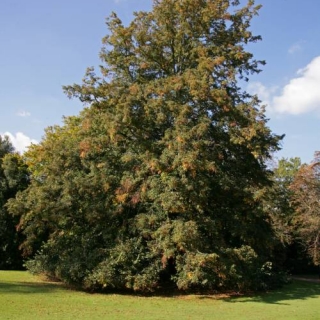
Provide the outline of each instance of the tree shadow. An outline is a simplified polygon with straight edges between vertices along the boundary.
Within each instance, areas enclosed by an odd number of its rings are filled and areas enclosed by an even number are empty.
[[[102,292],[105,294],[115,293],[121,295],[148,297],[179,298],[187,298],[191,296],[195,299],[205,299],[222,300],[226,302],[233,303],[258,302],[270,304],[289,305],[289,300],[304,300],[312,298],[320,299],[320,283],[316,283],[302,280],[293,280],[291,283],[279,289],[264,293],[256,293],[245,295],[234,293],[221,294],[213,293],[204,294],[192,292],[183,292],[173,289],[175,288],[168,289],[158,292],[142,294],[125,291],[111,290],[113,292]],[[0,282],[0,294],[48,294],[67,289],[71,289],[60,283],[55,283],[51,282],[47,283],[43,282]]]
[[[288,301],[293,300],[304,300],[312,298],[320,298],[320,284],[301,280],[293,280],[291,283],[281,288],[270,292],[251,295],[245,296],[240,297],[232,296],[226,298],[222,298],[224,301],[232,303],[257,302],[272,304],[289,305]]]
[[[37,294],[52,293],[56,291],[61,290],[62,287],[61,284],[49,283],[45,283],[25,282],[0,282],[0,295],[1,293],[12,294]]]

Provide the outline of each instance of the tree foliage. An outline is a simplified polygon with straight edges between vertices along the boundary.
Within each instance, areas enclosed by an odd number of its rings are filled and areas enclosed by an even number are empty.
[[[87,106],[78,117],[66,118],[64,126],[49,128],[42,142],[28,151],[26,156],[32,176],[31,186],[8,204],[12,213],[21,216],[20,226],[27,238],[23,246],[26,254],[38,253],[28,264],[33,271],[41,272],[89,289],[116,288],[150,291],[168,283],[175,284],[179,289],[202,288],[222,289],[227,288],[247,289],[267,287],[270,282],[272,265],[269,261],[272,245],[273,230],[263,204],[264,188],[271,184],[265,162],[277,148],[281,137],[273,134],[267,126],[267,120],[257,98],[242,90],[238,84],[239,79],[248,80],[250,74],[259,72],[260,61],[256,61],[251,53],[246,51],[246,45],[261,39],[249,30],[251,20],[259,8],[251,1],[239,8],[239,1],[215,0],[155,0],[152,12],[138,12],[129,26],[124,26],[115,13],[106,21],[110,34],[103,39],[101,76],[96,75],[93,69],[88,69],[83,85],[65,86],[66,93],[83,101]]]
[[[26,188],[28,184],[28,176],[27,167],[20,155],[14,152],[14,149],[8,138],[8,137],[0,137],[0,269],[18,269],[22,268],[22,261],[21,254],[19,250],[19,246],[21,241],[21,236],[16,231],[16,226],[19,221],[19,217],[12,217],[8,212],[5,206],[9,198],[14,198],[17,192]]]
[[[273,169],[273,182],[272,186],[267,188],[265,208],[269,212],[275,236],[274,240],[275,244],[274,256],[275,264],[281,267],[291,273],[307,273],[313,271],[312,263],[308,257],[302,244],[299,235],[299,227],[296,222],[296,208],[293,199],[294,193],[291,186],[297,174],[302,166],[300,158],[297,157],[288,159],[283,158],[279,160]]]
[[[320,265],[320,210],[319,206],[320,192],[320,153],[316,152],[313,162],[311,164],[302,166],[298,172],[290,188],[293,193],[292,202],[295,207],[296,212],[295,217],[295,223],[299,237],[302,242],[305,246],[310,257],[315,265]]]
[[[295,212],[295,209],[292,203],[292,198],[293,192],[290,188],[302,164],[300,158],[296,157],[294,158],[286,159],[284,158],[279,160],[273,171],[273,185],[268,191],[268,202],[267,206],[269,210],[273,226],[276,232],[277,237],[283,245],[288,245],[293,241],[294,235],[294,224],[293,220]]]

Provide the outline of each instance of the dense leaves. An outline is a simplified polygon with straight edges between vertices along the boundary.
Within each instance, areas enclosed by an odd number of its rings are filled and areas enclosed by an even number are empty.
[[[290,187],[294,180],[297,173],[301,166],[301,160],[297,156],[296,158],[284,159],[279,160],[276,167],[273,170],[273,185],[268,191],[267,197],[268,201],[265,207],[269,210],[273,226],[276,232],[277,239],[285,246],[291,243],[295,237],[294,234],[294,219],[295,209],[292,203],[293,192]]]
[[[292,202],[296,209],[295,219],[295,223],[299,237],[302,242],[305,246],[310,257],[315,265],[320,265],[320,209],[319,205],[320,193],[320,153],[317,152],[313,161],[310,165],[306,165],[302,166],[296,175],[291,187],[293,193]]]
[[[250,22],[258,9],[252,1],[240,9],[238,1],[216,0],[155,0],[152,12],[138,12],[129,26],[124,26],[115,13],[107,21],[109,32],[100,55],[103,63],[100,78],[89,68],[82,85],[66,86],[65,91],[71,97],[77,97],[87,106],[79,116],[65,119],[65,126],[49,128],[42,142],[28,151],[26,156],[32,176],[32,185],[9,203],[10,212],[21,217],[20,226],[26,237],[23,247],[26,255],[37,253],[28,263],[30,269],[90,289],[113,288],[126,288],[142,291],[150,291],[169,284],[184,290],[192,288],[235,289],[241,290],[267,288],[273,275],[270,259],[274,234],[269,215],[264,209],[264,190],[270,183],[266,161],[278,147],[281,137],[271,133],[257,97],[252,97],[238,86],[239,79],[248,80],[250,74],[259,72],[261,62],[254,60],[253,55],[245,50],[245,46],[260,39],[249,32]]]
[[[12,217],[8,212],[5,206],[8,200],[15,197],[16,193],[26,188],[28,184],[28,174],[27,167],[20,155],[14,152],[14,149],[7,136],[3,138],[0,135],[0,269],[18,269],[22,268],[22,262],[21,253],[19,249],[20,242],[22,241],[21,236],[16,231],[16,226],[19,221],[19,217]]]
[[[278,265],[282,265],[285,269],[291,273],[298,274],[303,274],[315,271],[318,263],[317,258],[319,254],[319,248],[317,242],[320,226],[317,220],[318,200],[320,196],[317,191],[319,182],[318,169],[318,152],[314,160],[311,164],[301,164],[300,158],[283,159],[279,160],[277,166],[273,171],[273,183],[272,187],[268,189],[267,194],[265,207],[269,210],[272,223],[275,232],[277,244],[274,253]]]

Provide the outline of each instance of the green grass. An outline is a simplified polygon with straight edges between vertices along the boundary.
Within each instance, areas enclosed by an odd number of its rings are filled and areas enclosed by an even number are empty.
[[[91,294],[69,290],[58,284],[44,282],[26,272],[0,271],[0,320],[11,320],[20,319],[25,320],[68,319],[77,320],[88,319],[92,320],[99,319],[214,319],[224,320],[228,319],[263,320],[300,319],[298,320],[320,319],[320,284],[311,283],[302,281],[296,281],[282,289],[266,294],[260,294],[249,297],[231,297],[186,295],[165,297],[161,296],[145,297],[141,296],[113,294]]]

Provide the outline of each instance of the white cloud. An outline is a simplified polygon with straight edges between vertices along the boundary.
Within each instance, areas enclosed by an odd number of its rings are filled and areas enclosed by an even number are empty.
[[[304,68],[297,71],[297,76],[289,81],[289,83],[282,88],[280,93],[276,95],[278,88],[276,87],[267,87],[259,82],[251,83],[248,87],[248,91],[254,94],[257,94],[261,101],[268,106],[268,110],[278,113],[284,113],[296,115],[311,112],[320,112],[320,55],[314,59]]]
[[[9,132],[4,132],[6,133],[0,134],[2,136],[8,136],[16,151],[22,153],[27,150],[28,147],[32,144],[36,144],[39,142],[35,140],[30,138],[21,132],[18,132],[14,135]]]
[[[291,79],[287,85],[285,85],[280,95],[273,98],[272,103],[272,109],[280,113],[300,114],[315,111],[320,111],[320,56],[318,56],[309,63],[305,68],[298,70],[296,78]]]
[[[28,117],[32,114],[31,113],[23,110],[19,111],[15,114],[18,116],[23,117]]]

